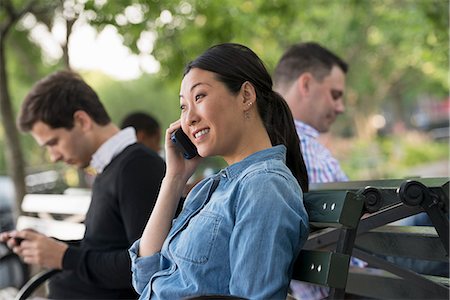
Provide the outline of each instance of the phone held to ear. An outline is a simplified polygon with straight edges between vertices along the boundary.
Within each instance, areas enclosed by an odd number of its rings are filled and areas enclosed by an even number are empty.
[[[191,159],[196,156],[198,155],[197,149],[195,146],[187,136],[181,129],[176,129],[176,131],[172,133],[171,138],[172,142],[177,145],[183,154],[184,158],[187,159]]]

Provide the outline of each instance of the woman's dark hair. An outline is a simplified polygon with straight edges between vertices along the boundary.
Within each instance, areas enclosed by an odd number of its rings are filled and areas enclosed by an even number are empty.
[[[186,66],[184,72],[184,76],[193,68],[197,68],[215,73],[219,81],[223,82],[232,93],[237,94],[240,90],[243,83],[247,81],[251,83],[254,87],[256,92],[258,111],[262,119],[271,141],[272,145],[277,145],[282,144],[286,146],[287,150],[286,164],[298,181],[304,193],[308,191],[308,180],[307,171],[300,148],[300,142],[296,132],[292,114],[285,100],[277,93],[272,88],[272,80],[263,63],[259,58],[251,49],[239,44],[229,43],[214,46],[210,48],[204,53]]]
[[[62,128],[71,129],[74,125],[74,113],[79,110],[85,111],[98,125],[105,125],[111,122],[110,118],[95,92],[77,73],[70,71],[59,71],[49,75],[36,83],[26,97],[22,105],[18,120],[18,126],[21,130],[26,132],[31,130],[36,122],[41,121],[53,128]]]

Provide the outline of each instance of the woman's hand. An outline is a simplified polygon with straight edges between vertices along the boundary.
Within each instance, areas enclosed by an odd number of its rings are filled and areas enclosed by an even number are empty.
[[[157,201],[154,207],[151,215],[144,230],[139,246],[138,256],[150,256],[160,251],[164,242],[167,237],[171,227],[174,216],[187,181],[192,175],[200,162],[202,158],[198,156],[188,160],[184,158],[181,152],[171,140],[171,134],[181,127],[180,119],[170,125],[166,131],[165,140],[166,166],[166,174],[162,182]]]
[[[184,158],[183,155],[179,149],[171,140],[171,134],[182,127],[179,119],[176,122],[172,123],[166,131],[165,142],[166,164],[167,167],[166,172],[166,178],[175,177],[179,176],[182,180],[186,182],[192,175],[202,159],[199,155],[189,160]]]

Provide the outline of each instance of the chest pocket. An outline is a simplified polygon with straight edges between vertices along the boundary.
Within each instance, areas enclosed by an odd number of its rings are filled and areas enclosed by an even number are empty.
[[[179,233],[178,236],[174,237],[170,246],[171,250],[175,257],[192,263],[203,264],[208,261],[216,241],[222,217],[211,212],[206,211],[202,211],[190,220],[186,228]]]

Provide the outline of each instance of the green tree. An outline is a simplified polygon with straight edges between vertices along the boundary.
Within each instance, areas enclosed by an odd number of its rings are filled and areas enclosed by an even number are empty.
[[[26,192],[26,188],[24,179],[25,175],[25,166],[22,149],[14,118],[14,110],[9,89],[8,62],[7,56],[10,52],[6,48],[6,42],[10,40],[13,47],[19,45],[23,46],[24,42],[28,45],[24,47],[17,47],[19,50],[17,56],[18,58],[26,61],[25,65],[32,74],[36,74],[33,64],[27,58],[28,53],[24,53],[23,49],[27,49],[30,43],[22,37],[24,36],[15,30],[18,23],[26,14],[32,14],[39,20],[49,26],[52,19],[53,13],[62,2],[39,0],[18,1],[8,0],[2,0],[0,4],[0,103],[2,123],[5,140],[6,159],[8,168],[8,172],[12,177],[16,193],[16,211],[20,213],[20,206],[21,200]],[[70,22],[68,22],[68,28],[70,28]],[[69,61],[66,59],[66,66]],[[68,58],[67,54],[63,57]]]
[[[24,14],[32,10],[36,1],[30,1],[21,9],[16,9],[11,1],[5,0],[0,3],[0,90],[0,108],[6,144],[6,157],[8,162],[9,172],[13,180],[16,192],[16,199],[22,199],[25,194],[24,169],[24,163],[22,151],[19,140],[18,135],[13,116],[13,110],[10,97],[7,73],[7,63],[5,46],[7,37],[13,27]],[[20,206],[17,206],[16,210],[20,211]]]
[[[0,68],[5,71],[0,73],[2,118],[6,147],[14,147],[15,128],[13,119],[14,101],[12,106],[8,88],[10,86],[15,99],[21,99],[24,93],[23,88],[50,71],[63,66],[70,67],[70,59],[68,49],[71,31],[77,22],[91,24],[99,31],[108,26],[114,26],[122,37],[126,46],[136,53],[153,54],[162,66],[157,79],[146,77],[136,83],[113,83],[117,90],[124,91],[137,99],[145,90],[145,82],[157,82],[157,86],[149,85],[153,95],[162,101],[145,100],[149,110],[160,110],[164,113],[163,124],[176,117],[178,100],[175,92],[154,92],[159,90],[178,91],[183,65],[214,44],[225,42],[240,42],[255,50],[272,70],[286,47],[300,41],[314,40],[333,50],[349,62],[351,67],[348,78],[347,111],[346,118],[338,124],[341,131],[370,139],[375,133],[370,124],[370,116],[379,112],[381,107],[390,107],[397,120],[406,116],[406,108],[421,94],[431,92],[439,96],[448,96],[447,75],[449,62],[448,57],[448,0],[374,0],[370,1],[348,0],[226,0],[218,1],[196,0],[117,0],[113,1],[75,0],[0,0],[1,54]],[[65,41],[61,42],[62,55],[60,60],[50,65],[42,62],[39,46],[27,37],[31,27],[19,26],[21,18],[31,15],[40,23],[50,29],[56,21],[63,20],[66,27]],[[102,98],[109,102],[111,114],[117,121],[123,114],[121,95],[99,85]],[[20,159],[7,157],[6,161],[11,163],[10,171],[16,179],[24,176],[11,169],[20,169]],[[144,50],[138,45],[145,39],[149,39],[155,38],[152,50]],[[9,150],[9,153],[20,156],[20,150]],[[136,104],[136,108],[145,109],[141,104]],[[15,79],[8,83],[8,75]],[[6,59],[5,54],[14,59]]]
[[[448,1],[438,0],[381,0],[367,1],[345,0],[340,1],[282,0],[262,0],[248,1],[226,0],[221,1],[189,0],[181,1],[168,0],[160,1],[108,2],[100,4],[89,0],[84,9],[94,17],[91,23],[101,29],[107,24],[115,26],[130,49],[139,52],[138,42],[144,31],[157,32],[152,53],[161,64],[160,76],[173,80],[179,80],[184,64],[212,45],[223,42],[239,42],[247,45],[256,51],[272,70],[283,50],[290,44],[302,41],[315,40],[332,49],[346,59],[351,65],[348,83],[348,112],[344,127],[361,137],[374,138],[375,129],[370,122],[370,116],[376,113],[387,103],[392,106],[394,118],[399,120],[405,116],[405,105],[411,102],[410,89],[414,89],[414,96],[433,87],[434,93],[447,95],[448,39]],[[138,18],[131,17],[129,11],[140,11]]]

